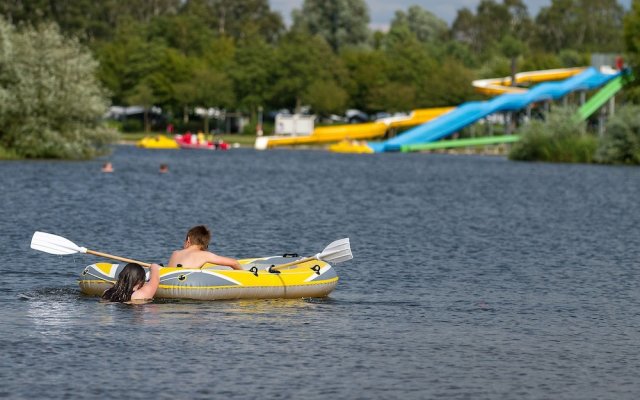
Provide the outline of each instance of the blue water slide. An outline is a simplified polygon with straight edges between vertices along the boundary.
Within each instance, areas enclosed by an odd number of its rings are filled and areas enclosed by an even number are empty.
[[[548,82],[540,84],[523,93],[510,93],[504,94],[487,101],[480,101],[464,103],[452,111],[426,123],[411,129],[398,136],[383,142],[370,142],[366,144],[376,152],[399,151],[401,145],[433,142],[450,135],[471,124],[495,112],[520,110],[532,103],[548,100],[553,100],[561,98],[571,92],[582,90],[589,90],[601,86],[618,75],[602,73],[590,66],[584,72],[559,82]]]

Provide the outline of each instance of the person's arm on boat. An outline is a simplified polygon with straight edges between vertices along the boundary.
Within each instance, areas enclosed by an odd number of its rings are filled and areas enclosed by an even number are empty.
[[[143,287],[135,291],[131,299],[153,299],[154,296],[159,286],[159,279],[160,265],[154,263],[150,265],[150,277],[149,281],[144,284]]]
[[[227,257],[219,256],[213,253],[209,252],[206,262],[218,265],[228,266],[236,270],[243,270],[243,269],[239,262],[235,259]]]

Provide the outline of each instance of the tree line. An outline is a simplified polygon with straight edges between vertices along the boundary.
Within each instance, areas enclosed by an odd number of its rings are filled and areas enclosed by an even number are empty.
[[[65,36],[77,38],[90,49],[99,63],[97,74],[114,104],[154,104],[179,117],[190,112],[196,106],[237,110],[254,115],[258,109],[299,108],[304,103],[320,114],[342,113],[346,108],[357,108],[369,113],[380,111],[406,111],[423,107],[455,105],[475,97],[469,83],[473,78],[509,75],[513,66],[519,70],[529,70],[586,65],[591,52],[620,52],[624,50],[623,30],[624,8],[615,0],[554,0],[533,18],[522,0],[482,0],[475,9],[461,8],[451,26],[420,5],[397,11],[387,32],[371,31],[369,12],[365,0],[304,0],[301,9],[292,12],[292,24],[287,29],[280,14],[271,10],[267,0],[118,0],[59,2],[40,0],[2,2],[0,10],[5,19],[18,26],[55,22]]]

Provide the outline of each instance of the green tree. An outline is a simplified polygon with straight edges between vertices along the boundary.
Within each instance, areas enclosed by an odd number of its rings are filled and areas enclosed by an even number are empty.
[[[197,56],[205,54],[210,42],[215,36],[214,31],[204,24],[202,17],[198,15],[188,14],[183,14],[172,16],[162,16],[154,18],[148,25],[147,29],[143,29],[140,33],[144,34],[145,40],[156,40],[161,39],[167,47],[175,49],[184,55],[193,56]]]
[[[616,0],[552,0],[551,5],[541,9],[535,20],[535,47],[551,52],[558,52],[563,49],[572,49],[582,51],[616,52],[622,50],[623,46],[622,33],[622,24],[624,9]]]
[[[434,101],[432,77],[438,68],[438,61],[431,57],[426,47],[421,44],[413,34],[406,32],[389,42],[386,54],[389,60],[389,67],[388,71],[389,83],[386,89],[399,90],[398,96],[407,96],[403,99],[398,99],[398,103],[391,107],[393,111],[410,111],[411,109],[439,105]],[[409,107],[401,109],[401,107]]]
[[[55,22],[64,34],[80,38],[82,41],[91,42],[95,40],[110,40],[115,33],[121,21],[132,20],[137,24],[149,22],[153,18],[164,15],[174,15],[180,7],[181,0],[105,0],[97,1],[85,0],[63,1],[30,0],[0,2],[0,13],[14,23],[37,25],[44,22]]]
[[[403,29],[400,27],[406,27],[412,33],[413,33],[420,42],[434,42],[442,39],[448,34],[448,27],[445,21],[439,18],[432,13],[417,5],[414,5],[409,7],[406,13],[400,10],[395,12],[395,16],[391,23],[390,32],[393,32],[398,29]]]
[[[142,29],[133,30],[121,28],[114,41],[98,46],[95,51],[100,63],[98,75],[100,79],[112,93],[112,101],[117,104],[125,104],[136,86],[143,83],[152,90],[156,105],[168,109],[173,109],[179,107],[174,90],[175,83],[187,80],[192,74],[192,58],[187,57],[178,50],[167,46],[164,41],[158,38],[148,41],[146,30]]]
[[[154,93],[164,92],[166,94],[166,88],[162,89],[156,87],[157,84],[162,82],[158,75],[164,66],[162,56],[167,49],[160,41],[150,42],[146,41],[144,37],[134,37],[126,40],[122,50],[117,49],[120,43],[116,42],[108,46],[123,57],[122,64],[117,64],[110,60],[106,60],[102,53],[99,53],[100,61],[107,61],[101,65],[101,68],[115,67],[115,71],[111,72],[110,76],[115,78],[114,81],[118,86],[110,87],[114,94],[114,98],[117,102],[124,101],[131,93],[138,84],[144,80]],[[156,95],[159,98],[165,96]]]
[[[418,98],[419,102],[417,106],[423,107],[428,106],[444,106],[457,105],[478,97],[474,92],[471,82],[475,77],[473,72],[458,61],[449,57],[439,62],[430,75],[425,87],[421,94]]]
[[[346,86],[351,102],[351,106],[369,113],[386,109],[387,100],[378,99],[379,95],[384,95],[384,88],[389,82],[389,78],[390,60],[384,52],[380,50],[369,50],[352,48],[342,52],[341,57],[350,77],[351,85]]]
[[[233,80],[239,108],[251,113],[254,118],[258,107],[266,105],[269,97],[270,88],[274,74],[273,67],[275,62],[274,47],[260,37],[256,37],[241,41],[235,54],[234,68],[230,72],[230,76]]]
[[[240,39],[257,35],[269,42],[276,42],[285,30],[281,15],[271,10],[268,0],[187,0],[183,8],[183,13],[199,16],[207,27],[221,35]]]
[[[364,0],[305,0],[301,10],[295,9],[292,13],[294,31],[300,30],[309,32],[313,35],[319,34],[328,42],[333,50],[337,52],[345,46],[365,44],[369,39],[370,33],[368,27],[370,20],[368,8]]]
[[[295,32],[287,34],[280,43],[276,51],[276,57],[274,67],[274,83],[271,89],[272,104],[281,107],[294,107],[298,112],[304,100],[305,94],[309,94],[309,87],[316,81],[332,82],[339,86],[343,86],[348,77],[346,71],[339,58],[335,56],[326,41],[321,36],[311,36],[306,33]]]
[[[197,104],[197,97],[196,92],[198,89],[197,84],[191,79],[189,80],[181,81],[173,83],[173,91],[175,98],[175,105],[182,113],[182,120],[185,125],[189,122],[191,111]]]
[[[75,40],[65,39],[54,25],[47,25],[37,29],[28,28],[18,31],[4,20],[0,18],[0,146],[12,150],[20,156],[31,158],[89,158],[109,151],[111,143],[117,139],[117,133],[105,127],[100,121],[108,107],[107,96],[95,77],[97,64],[90,54]]]
[[[195,69],[192,81],[193,100],[194,104],[207,110],[214,108],[227,109],[233,107],[235,100],[232,80],[223,72],[212,69],[205,66],[199,66]],[[205,112],[204,121],[204,132],[209,132],[209,121],[210,115]]]
[[[394,112],[405,112],[415,108],[416,100],[416,89],[411,85],[395,81],[391,81],[375,87],[370,90],[368,101],[368,105],[371,110]]]
[[[526,49],[525,44],[521,41],[510,35],[505,35],[500,42],[500,46],[502,54],[507,57],[510,61],[510,65],[511,85],[514,86],[516,85],[515,76],[517,72],[517,63],[518,57],[522,56]]]
[[[144,122],[144,129],[146,133],[150,132],[149,113],[155,101],[155,97],[152,90],[148,85],[142,82],[135,87],[131,93],[127,98],[127,102],[131,105],[143,106]]]
[[[451,30],[454,38],[470,45],[473,51],[487,58],[499,47],[499,43],[505,35],[509,35],[525,43],[528,42],[532,24],[525,4],[520,0],[503,0],[503,3],[497,3],[492,0],[482,0],[477,7],[475,16],[467,7],[459,10]]]
[[[317,113],[323,115],[335,114],[340,113],[344,110],[348,100],[348,94],[344,89],[332,81],[326,82],[317,80],[311,83],[303,96],[304,101],[310,105],[316,114]]]
[[[634,0],[630,11],[626,16],[624,20],[624,39],[628,60],[628,61],[634,70],[635,77],[640,77],[640,2]]]
[[[541,51],[536,51],[534,50],[527,54],[524,58],[521,64],[522,71],[531,71],[548,69],[559,68],[565,66],[562,61],[558,55]],[[565,65],[568,66],[578,66],[578,65]],[[579,66],[587,65],[582,63]]]

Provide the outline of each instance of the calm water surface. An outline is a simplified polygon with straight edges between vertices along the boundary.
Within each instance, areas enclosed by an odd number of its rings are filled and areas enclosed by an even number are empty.
[[[640,246],[640,172],[639,168],[519,163],[500,158],[416,154],[344,155],[315,151],[257,151],[241,149],[226,152],[152,151],[120,146],[111,157],[116,173],[100,174],[101,160],[86,162],[0,162],[0,222],[3,289],[0,293],[0,398],[209,398],[478,399],[636,399],[640,393],[640,303],[638,250]],[[332,240],[350,236],[355,259],[336,267],[342,281],[327,299],[196,302],[158,300],[146,305],[105,304],[79,293],[75,279],[86,265],[99,260],[89,255],[55,256],[28,249],[34,230],[57,233],[91,249],[149,261],[166,262],[190,226],[203,223],[212,227],[214,252],[240,258],[295,252],[307,255],[321,251]],[[158,174],[160,163],[169,163],[170,174]]]

